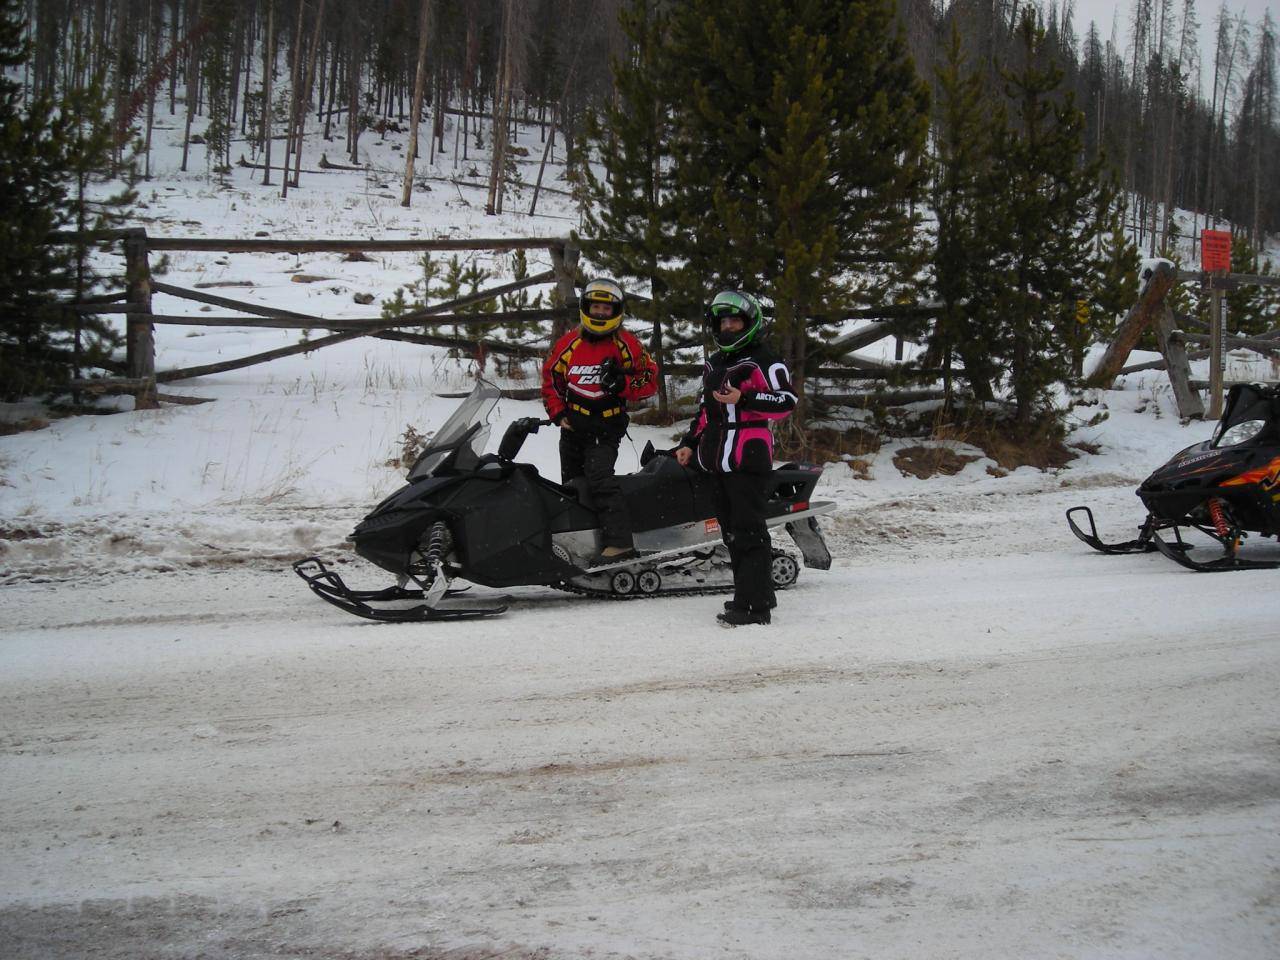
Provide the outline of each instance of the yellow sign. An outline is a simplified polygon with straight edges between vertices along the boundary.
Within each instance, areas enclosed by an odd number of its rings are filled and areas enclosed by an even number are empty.
[[[1088,323],[1090,314],[1088,301],[1084,300],[1076,300],[1076,318],[1079,323],[1084,324]]]

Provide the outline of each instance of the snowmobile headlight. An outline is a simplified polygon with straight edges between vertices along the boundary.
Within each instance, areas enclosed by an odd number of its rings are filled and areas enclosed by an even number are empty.
[[[1261,419],[1255,419],[1238,423],[1223,432],[1215,443],[1215,447],[1226,447],[1236,445],[1247,441],[1256,436],[1266,425],[1266,421]]]

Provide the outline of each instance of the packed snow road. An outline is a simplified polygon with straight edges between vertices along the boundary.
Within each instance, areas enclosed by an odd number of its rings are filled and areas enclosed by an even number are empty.
[[[526,589],[503,619],[438,625],[368,625],[319,602],[278,561],[5,586],[0,713],[4,815],[0,825],[0,956],[53,957],[852,958],[1262,957],[1274,949],[1280,912],[1280,724],[1275,697],[1280,671],[1272,572],[1194,575],[1157,556],[1102,558],[1072,539],[1058,518],[1080,494],[1040,491],[996,504],[981,495],[946,503],[927,539],[892,533],[920,526],[923,503],[879,504],[874,519],[847,505],[827,531],[839,558],[832,572],[805,571],[769,628],[714,626],[718,597],[610,603]],[[1118,522],[1137,508],[1119,483],[1084,497]]]

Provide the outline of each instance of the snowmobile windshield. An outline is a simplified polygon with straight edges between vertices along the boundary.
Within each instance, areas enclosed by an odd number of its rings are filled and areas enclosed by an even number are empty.
[[[489,418],[500,397],[500,388],[480,379],[472,391],[438,430],[408,473],[408,479],[413,480],[442,473],[463,472],[476,468],[487,441],[490,427]]]

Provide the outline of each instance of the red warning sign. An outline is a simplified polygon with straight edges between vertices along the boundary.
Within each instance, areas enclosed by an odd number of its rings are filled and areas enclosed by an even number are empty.
[[[1203,271],[1212,272],[1230,272],[1231,262],[1231,234],[1226,231],[1204,229],[1202,233],[1202,252],[1201,263]]]

